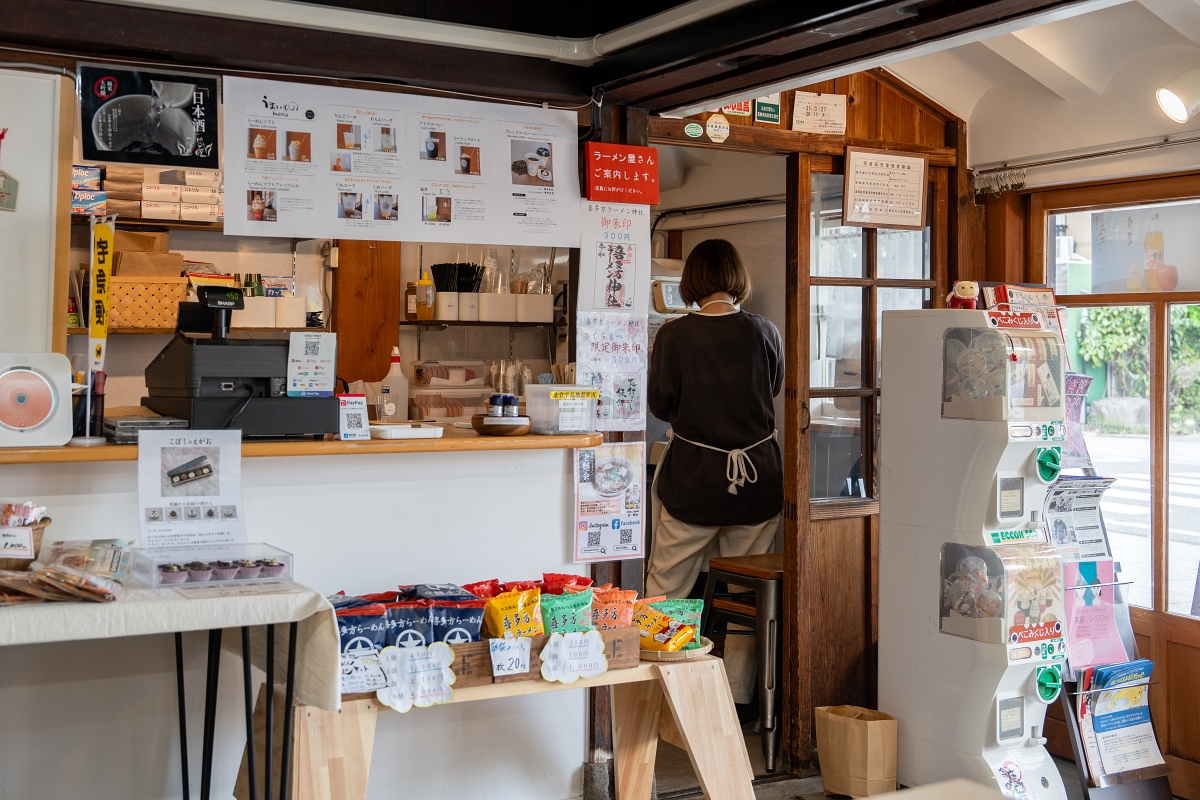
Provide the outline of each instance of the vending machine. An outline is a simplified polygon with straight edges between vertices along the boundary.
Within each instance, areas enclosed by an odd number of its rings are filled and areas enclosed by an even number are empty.
[[[1067,652],[1064,636],[1062,559],[1046,538],[1040,518],[1048,485],[1058,477],[1066,435],[1064,405],[1064,347],[1057,333],[1045,329],[1039,314],[967,310],[914,310],[883,313],[881,389],[879,611],[879,709],[898,719],[898,781],[908,787],[961,777],[996,784],[1006,796],[1021,799],[1066,798],[1059,772],[1043,744],[1046,707],[1058,698]]]

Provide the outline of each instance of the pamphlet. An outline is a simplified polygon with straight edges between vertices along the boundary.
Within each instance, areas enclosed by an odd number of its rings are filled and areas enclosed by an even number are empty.
[[[600,392],[600,399],[596,409],[596,429],[602,431],[644,430],[646,417],[646,384],[648,364],[647,314],[580,312],[577,316],[577,383],[596,387]]]
[[[1093,666],[1125,662],[1129,658],[1117,627],[1115,608],[1115,572],[1112,558],[1092,561],[1068,561],[1064,563],[1064,596],[1067,624],[1068,662],[1072,670],[1077,671]]]
[[[241,469],[241,430],[153,430],[141,429],[138,442],[139,512],[140,544],[145,547],[183,547],[246,542],[246,533],[242,504]]]
[[[1083,476],[1060,476],[1047,492],[1043,513],[1051,541],[1065,561],[1105,559],[1111,557],[1105,535],[1100,510],[1101,496],[1113,483],[1115,479]]]
[[[644,554],[643,506],[645,495],[645,446],[643,442],[605,444],[595,448],[583,448],[575,450],[575,562],[603,561],[642,558]]]
[[[1154,664],[1145,658],[1096,668],[1090,674],[1090,692],[1082,696],[1087,698],[1086,708],[1080,712],[1086,725],[1085,739],[1089,745],[1086,749],[1094,783],[1100,787],[1119,783],[1111,778],[1120,773],[1138,772],[1139,780],[1165,773],[1167,769],[1153,731],[1148,703],[1149,681]]]

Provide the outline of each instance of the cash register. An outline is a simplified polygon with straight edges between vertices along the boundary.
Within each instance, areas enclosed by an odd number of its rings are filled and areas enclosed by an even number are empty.
[[[203,286],[197,288],[198,302],[180,302],[175,336],[144,371],[149,396],[142,398],[142,405],[161,415],[187,420],[191,429],[241,429],[244,438],[314,437],[319,439],[326,433],[336,434],[339,430],[337,397],[296,397],[286,394],[290,340],[228,338],[231,312],[245,307],[241,289],[231,287]]]

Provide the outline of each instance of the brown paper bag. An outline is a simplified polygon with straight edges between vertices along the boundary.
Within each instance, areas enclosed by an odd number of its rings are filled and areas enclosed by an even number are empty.
[[[896,791],[897,761],[897,723],[895,719],[881,712],[853,706],[834,706],[815,708],[818,755],[825,793],[862,797]]]

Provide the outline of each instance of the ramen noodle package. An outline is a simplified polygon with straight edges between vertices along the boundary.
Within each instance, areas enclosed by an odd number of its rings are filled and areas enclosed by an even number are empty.
[[[346,693],[357,693],[373,691],[387,686],[387,681],[379,654],[386,643],[388,624],[388,609],[379,603],[352,608],[347,608],[336,611],[341,651],[340,662],[341,692]]]
[[[434,641],[450,644],[462,644],[479,641],[485,606],[487,602],[484,598],[458,601],[434,601],[432,611]]]
[[[598,629],[606,629],[630,627],[632,623],[635,603],[637,598],[637,592],[633,590],[612,589],[610,585],[605,585],[607,587],[593,590],[592,619],[594,627]]]
[[[574,587],[583,588],[590,587],[593,583],[592,579],[581,575],[554,573],[543,573],[543,594],[552,594],[557,595],[562,594],[567,587]]]
[[[681,649],[689,650],[700,648],[699,633],[702,619],[703,599],[694,599],[682,598],[680,599],[671,599],[650,603],[651,607],[685,624],[692,626],[695,630],[693,639]]]
[[[433,623],[432,600],[410,600],[384,603],[387,612],[385,645],[402,647],[425,646],[433,642]]]
[[[371,605],[369,602],[358,596],[346,595],[343,590],[333,595],[327,596],[327,598],[335,610]]]
[[[383,604],[395,602],[400,599],[400,592],[396,590],[364,594],[358,596],[360,600],[364,601],[368,604],[372,604],[379,603]]]
[[[537,589],[541,590],[543,586],[542,582],[529,580],[508,581],[500,585],[504,592],[523,591],[533,589]]]
[[[505,592],[487,600],[484,611],[484,634],[491,638],[502,638],[506,636],[521,637],[529,637],[543,634],[544,630],[540,604],[540,590],[536,588]]]
[[[695,636],[695,628],[660,612],[643,603],[638,603],[634,608],[633,625],[640,630],[640,648],[645,650],[674,652],[683,648]]]
[[[464,585],[462,588],[477,597],[485,599],[493,597],[501,593],[502,589],[497,578]]]
[[[458,585],[454,584],[419,584],[411,586],[400,586],[400,599],[458,600],[473,600],[477,597]]]
[[[129,571],[132,555],[129,545],[120,539],[56,541],[32,564],[30,570],[38,580],[64,592],[89,600],[112,602],[119,598]]]
[[[593,593],[590,587],[578,592],[542,595],[541,600],[542,616],[546,634],[587,631],[593,629],[591,608],[593,600]]]

